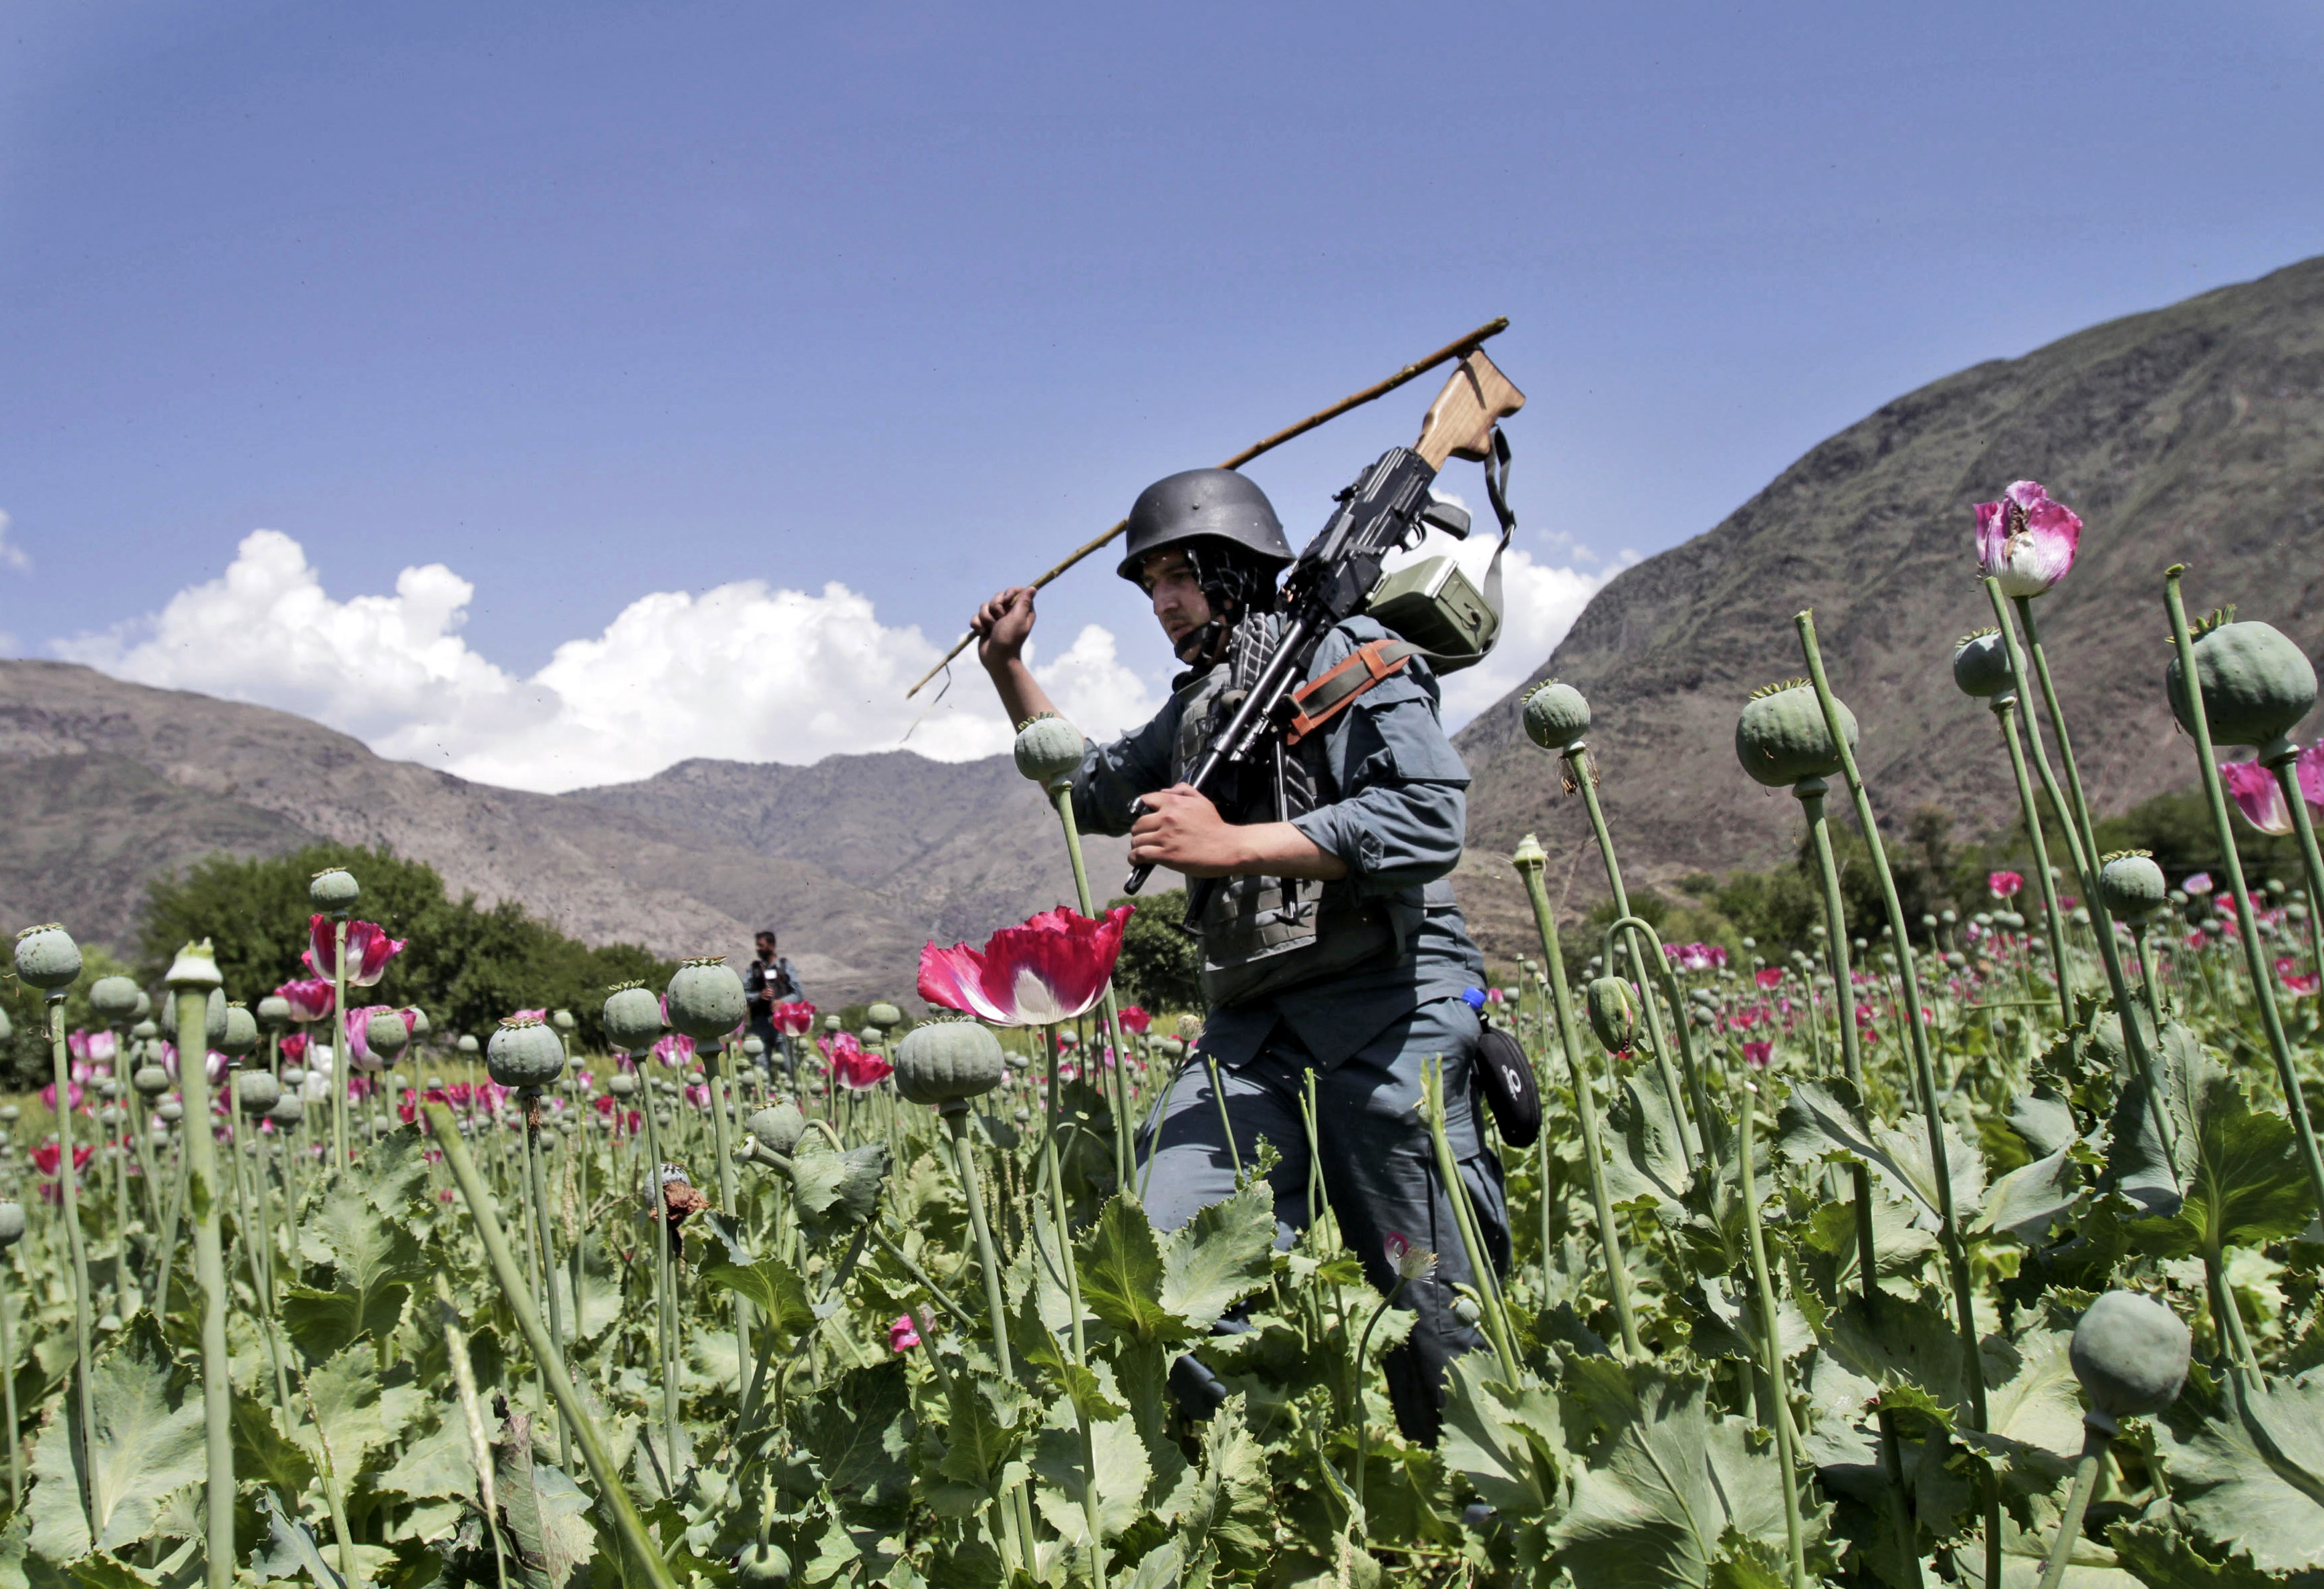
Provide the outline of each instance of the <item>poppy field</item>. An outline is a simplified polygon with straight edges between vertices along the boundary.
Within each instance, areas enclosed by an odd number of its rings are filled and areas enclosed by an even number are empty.
[[[608,988],[586,1026],[567,1010],[513,1010],[488,1033],[437,1030],[424,1012],[365,1002],[403,946],[365,917],[360,876],[316,876],[305,956],[272,986],[225,986],[208,943],[189,943],[156,985],[89,975],[63,928],[20,932],[0,1021],[36,1024],[54,1059],[46,1094],[0,1108],[0,1387],[10,1439],[0,1584],[409,1586],[1434,1584],[2223,1586],[2324,1584],[2324,1161],[2319,1145],[2324,753],[2292,740],[2318,703],[2310,658],[2269,624],[2184,613],[2173,568],[2138,622],[2171,631],[2162,690],[2182,735],[2153,750],[2199,780],[2226,861],[2215,874],[2169,876],[2144,853],[2103,854],[2040,629],[2042,596],[2070,574],[2082,522],[2035,484],[1978,508],[1974,633],[1932,659],[1996,725],[1989,773],[2018,796],[2029,864],[1991,873],[1981,910],[1905,917],[1854,751],[1883,732],[1834,693],[1807,613],[1794,633],[1801,676],[1736,702],[1737,775],[1794,794],[1824,910],[1798,943],[1666,944],[1630,905],[1618,854],[1624,769],[1592,756],[1590,702],[1555,681],[1527,695],[1524,726],[1594,837],[1580,864],[1616,914],[1586,928],[1553,910],[1540,843],[1516,847],[1536,938],[1474,1000],[1532,1063],[1545,1122],[1524,1146],[1493,1136],[1514,1250],[1497,1269],[1453,1177],[1453,1224],[1351,1253],[1318,1187],[1304,1230],[1277,1231],[1277,1143],[1239,1144],[1236,1194],[1173,1230],[1148,1219],[1139,1130],[1179,1076],[1206,1067],[1200,1014],[1125,1006],[1111,983],[1129,910],[1095,909],[1062,796],[1079,898],[973,945],[927,946],[915,990],[932,1017],[877,1002],[854,1029],[806,1003],[779,1004],[754,1035],[741,977],[721,958],[686,960],[664,985]],[[1486,1343],[1453,1364],[1434,1445],[1401,1434],[1380,1371],[1452,1243],[1472,1255],[1454,1310]],[[1054,793],[1080,742],[1051,718],[1021,731],[1019,767]],[[1849,915],[1834,855],[1834,821],[1861,836],[1884,910]],[[2246,875],[2236,836],[2256,829],[2298,840],[2295,876]],[[1432,1084],[1420,1106],[1445,1164],[1447,1111],[1478,1106]],[[1172,1370],[1190,1354],[1226,1394],[1190,1408]]]

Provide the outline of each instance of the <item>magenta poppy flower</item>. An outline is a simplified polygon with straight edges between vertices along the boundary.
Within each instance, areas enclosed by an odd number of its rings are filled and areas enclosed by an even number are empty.
[[[920,1345],[922,1342],[913,1319],[908,1315],[899,1316],[888,1327],[891,1352],[900,1353]]]
[[[346,942],[347,952],[346,980],[350,986],[371,987],[382,979],[390,962],[406,947],[408,940],[392,940],[377,924],[354,920],[347,925]],[[310,947],[301,957],[314,976],[327,981],[335,976],[337,966],[334,926],[329,917],[317,913],[310,918]]]
[[[813,1029],[817,1009],[810,1002],[779,1002],[772,1006],[770,1018],[772,1025],[779,1034],[795,1037],[804,1035]]]
[[[274,995],[283,998],[290,1006],[291,1021],[302,1024],[318,1022],[327,1019],[333,1009],[334,990],[332,982],[328,978],[317,977],[290,981],[274,989]]]
[[[2294,829],[2294,823],[2276,775],[2255,762],[2221,762],[2218,771],[2222,785],[2247,821],[2260,832],[2274,836],[2290,835]]]
[[[1093,920],[1061,906],[995,933],[981,951],[963,943],[944,949],[930,942],[922,950],[917,989],[931,1003],[969,1013],[991,1024],[1007,1026],[1053,1024],[1077,1017],[1093,1008],[1102,995],[1120,948],[1123,928],[1134,907],[1121,906]]]
[[[682,1033],[670,1032],[665,1035],[654,1044],[650,1052],[657,1061],[666,1067],[677,1067],[691,1059],[695,1052],[695,1040]]]
[[[1757,969],[1754,974],[1756,985],[1762,989],[1773,989],[1780,985],[1784,978],[1784,970],[1777,966],[1766,966]]]
[[[62,1161],[61,1145],[53,1141],[37,1145],[31,1150],[29,1156],[41,1175],[51,1178],[58,1176]],[[76,1174],[84,1169],[96,1152],[93,1144],[76,1145],[73,1153],[73,1165]]]
[[[2005,596],[2025,597],[2043,594],[2065,577],[2073,564],[2082,527],[2081,520],[2061,503],[2051,500],[2039,483],[2021,480],[2012,484],[1998,502],[1976,503],[1977,544],[1980,573],[1997,578]]]
[[[80,1082],[69,1080],[69,1108],[73,1111],[85,1111],[86,1092]],[[51,1083],[40,1089],[40,1096],[43,1104],[52,1113],[58,1112],[58,1095],[55,1083]]]
[[[2324,741],[2299,753],[2295,765],[2298,782],[2303,798],[2309,805],[2324,811]]]
[[[853,1034],[843,1031],[822,1040],[817,1046],[828,1062],[835,1079],[853,1092],[869,1091],[893,1073],[893,1066],[879,1054],[864,1050]]]
[[[1142,1007],[1133,1004],[1122,1008],[1119,1013],[1120,1023],[1123,1030],[1134,1035],[1144,1035],[1150,1030],[1151,1017]]]
[[[1743,1056],[1749,1067],[1756,1070],[1765,1070],[1771,1062],[1773,1049],[1772,1042],[1766,1040],[1746,1041],[1741,1046]]]
[[[415,1025],[414,1012],[383,1005],[364,1007],[348,1011],[343,1022],[351,1062],[355,1067],[368,1071],[383,1068],[385,1061],[372,1051],[368,1041],[368,1027],[372,1017],[377,1014],[394,1014],[401,1018],[408,1032]]]
[[[2022,874],[2014,871],[2002,870],[1990,873],[1987,881],[1989,892],[1997,899],[2005,900],[2015,897],[2024,887],[2025,880]]]
[[[283,1036],[280,1040],[280,1052],[281,1062],[290,1065],[301,1065],[308,1049],[309,1039],[304,1032],[294,1032]]]

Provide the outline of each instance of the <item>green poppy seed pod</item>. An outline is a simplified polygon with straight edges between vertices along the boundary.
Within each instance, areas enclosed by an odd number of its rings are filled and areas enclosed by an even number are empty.
[[[736,1580],[742,1584],[777,1589],[789,1583],[792,1572],[791,1559],[781,1547],[771,1543],[754,1542],[743,1549],[735,1561]]]
[[[237,1073],[234,1079],[235,1103],[245,1118],[257,1119],[268,1114],[281,1100],[282,1089],[273,1076],[263,1070]]]
[[[835,1013],[825,1016],[822,1023],[824,1031],[836,1033],[843,1030],[843,1022],[841,1017]]]
[[[260,1000],[254,1010],[255,1018],[262,1028],[270,1033],[281,1033],[291,1024],[291,1013],[288,1001],[278,995],[269,995]]]
[[[1790,787],[1808,778],[1829,778],[1840,772],[1840,756],[1831,739],[1817,694],[1810,684],[1796,680],[1756,693],[1739,714],[1735,731],[1736,753],[1743,768],[1756,781],[1769,787]],[[1835,703],[1850,749],[1858,743],[1857,723],[1844,703]]]
[[[665,996],[670,1028],[699,1042],[720,1038],[743,1021],[748,1012],[747,997],[740,976],[724,964],[723,956],[686,959],[669,983]]]
[[[409,1030],[411,1040],[418,1041],[428,1037],[431,1030],[431,1024],[424,1011],[415,1006],[404,1012],[410,1018]]]
[[[1964,638],[1958,645],[1951,663],[1957,688],[1972,697],[1988,699],[2015,692],[2006,645],[1998,631],[1988,631]]]
[[[156,1021],[149,1019],[140,1021],[131,1030],[131,1036],[141,1042],[152,1040],[160,1035],[160,1029]]]
[[[25,1214],[20,1204],[12,1200],[0,1203],[0,1250],[14,1245],[24,1235],[26,1225]]]
[[[1162,1039],[1158,1045],[1159,1050],[1164,1057],[1174,1060],[1184,1056],[1186,1051],[1186,1045],[1184,1040],[1174,1037]]]
[[[295,1092],[286,1090],[265,1116],[281,1130],[298,1126],[303,1120],[305,1110],[304,1102]]]
[[[183,1119],[183,1104],[174,1099],[168,1099],[158,1104],[155,1109],[156,1115],[166,1123],[174,1124]]]
[[[493,1080],[501,1086],[518,1088],[543,1088],[553,1085],[564,1070],[566,1058],[562,1041],[554,1030],[538,1019],[526,1017],[505,1019],[493,1035],[486,1052],[487,1069]]]
[[[314,909],[326,914],[342,914],[352,910],[360,899],[360,890],[355,879],[343,868],[329,868],[313,874],[309,887],[309,901]]]
[[[899,1008],[892,1003],[881,1002],[873,1003],[868,1009],[866,1018],[868,1024],[876,1028],[884,1029],[895,1026],[902,1021],[902,1014]]]
[[[634,1075],[623,1072],[617,1072],[607,1080],[607,1092],[611,1096],[625,1098],[634,1095],[638,1089],[638,1079]]]
[[[149,1097],[158,1096],[171,1089],[171,1082],[166,1070],[161,1066],[150,1064],[139,1067],[132,1076],[132,1086],[140,1095]]]
[[[1544,867],[1546,862],[1546,854],[1535,834],[1527,833],[1520,841],[1511,855],[1511,864],[1521,871]]]
[[[618,1051],[633,1054],[649,1050],[664,1032],[659,1003],[655,995],[642,986],[632,985],[613,990],[603,1007],[601,1021],[609,1044]]]
[[[256,1048],[260,1035],[257,1021],[249,1009],[242,1003],[229,1003],[225,1006],[223,1030],[215,1042],[220,1050],[233,1057],[245,1056]]]
[[[2167,1305],[2139,1293],[2115,1289],[2098,1298],[2079,1321],[2070,1343],[2070,1360],[2090,1404],[2089,1420],[2110,1431],[2115,1418],[2158,1413],[2176,1400],[2188,1372],[2191,1344],[2189,1327]]]
[[[569,1010],[558,1009],[551,1015],[551,1022],[560,1033],[568,1033],[575,1030],[576,1023],[576,1018]]]
[[[946,1113],[964,1109],[967,1101],[990,1092],[1003,1078],[1007,1062],[998,1039],[990,1030],[972,1021],[941,1021],[918,1026],[899,1044],[893,1060],[899,1090],[905,1100],[935,1107]]]
[[[742,1053],[755,1060],[765,1053],[765,1046],[761,1039],[753,1034],[745,1038],[742,1045]]]
[[[2104,857],[2097,883],[2097,892],[2111,916],[2131,922],[2141,921],[2163,906],[2168,890],[2164,875],[2149,853],[2143,851],[2125,851]]]
[[[68,987],[81,975],[83,962],[79,948],[62,925],[51,923],[25,928],[17,935],[14,953],[14,967],[18,977],[26,985],[50,993]]]
[[[1635,1044],[1637,1029],[1637,1013],[1635,998],[1629,984],[1618,976],[1602,975],[1592,979],[1587,986],[1585,999],[1588,1021],[1609,1053],[1624,1053]]]
[[[207,939],[188,943],[181,947],[163,978],[165,984],[175,991],[220,988],[222,982],[210,940]],[[174,1018],[176,1001],[171,1000],[165,1005]]]
[[[1080,765],[1085,751],[1083,734],[1063,717],[1051,712],[1035,716],[1019,727],[1013,749],[1014,762],[1020,775],[1047,788],[1074,772]]]
[[[2314,666],[2297,644],[2271,625],[2259,622],[2229,622],[2209,630],[2192,643],[2206,720],[2214,745],[2241,745],[2261,749],[2263,761],[2317,704],[2319,686]],[[2166,671],[2166,687],[2173,715],[2182,728],[2189,727],[2190,710],[2180,661],[2174,653]]]
[[[1525,730],[1536,744],[1554,753],[1563,753],[1579,743],[1591,728],[1591,716],[1589,703],[1577,688],[1553,679],[1536,687],[1524,699],[1523,720]]]
[[[5,1009],[0,1009],[0,1042],[6,1042],[13,1035],[13,1026],[6,1014]]]
[[[481,1046],[474,1035],[463,1034],[458,1039],[455,1046],[456,1052],[464,1056],[474,1056],[479,1053]]]
[[[135,984],[125,976],[114,975],[99,978],[89,988],[89,1000],[93,1015],[109,1024],[123,1024],[134,1019],[140,992]]]
[[[365,1044],[383,1066],[391,1067],[409,1044],[410,1034],[401,1011],[392,1010],[378,1010],[368,1018],[364,1030]]]
[[[807,1130],[807,1120],[795,1104],[787,1099],[755,1113],[749,1117],[748,1127],[759,1148],[766,1151],[788,1157],[793,1153]]]

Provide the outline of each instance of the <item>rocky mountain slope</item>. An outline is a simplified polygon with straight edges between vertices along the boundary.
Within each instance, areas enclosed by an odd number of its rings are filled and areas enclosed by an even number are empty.
[[[2082,332],[2015,360],[1984,363],[1900,398],[1813,449],[1714,530],[1626,571],[1598,595],[1536,678],[1563,677],[1591,697],[1602,792],[1629,876],[1648,882],[1776,859],[1794,843],[1795,802],[1745,780],[1731,756],[1732,719],[1752,687],[1802,671],[1792,614],[1812,605],[1831,676],[1864,725],[1863,763],[1885,814],[1935,800],[1980,829],[2011,821],[2014,801],[1989,715],[1954,692],[1947,666],[1955,637],[1989,621],[1972,554],[1970,504],[2024,476],[2043,480],[2088,522],[2076,570],[2039,608],[2085,770],[2098,805],[2113,810],[2188,781],[2193,765],[2163,705],[2162,569],[2183,560],[2190,607],[2232,601],[2319,650],[2324,610],[2324,259]],[[810,767],[691,760],[643,781],[549,797],[495,789],[374,756],[354,739],[281,712],[122,683],[65,663],[0,661],[0,922],[60,919],[93,938],[126,945],[149,880],[211,851],[279,853],[313,836],[392,847],[435,864],[455,890],[516,899],[586,941],[633,939],[667,954],[745,949],[752,928],[773,922],[823,1002],[906,989],[922,941],[971,938],[1074,896],[1053,815],[1004,759],[945,765],[906,753],[832,758]],[[1578,805],[1518,727],[1517,691],[1459,734],[1475,777],[1461,893],[1489,948],[1516,953],[1531,932],[1504,857],[1524,832],[1539,831],[1572,906],[1592,898],[1597,873]],[[1090,843],[1093,883],[1111,894],[1123,867],[1119,841]]]
[[[2095,327],[2015,360],[1985,362],[1900,398],[1814,448],[1710,532],[1628,569],[1599,593],[1535,679],[1563,678],[1591,699],[1601,792],[1628,880],[1764,864],[1790,853],[1800,828],[1795,801],[1751,783],[1735,765],[1732,722],[1752,688],[1803,672],[1793,615],[1812,606],[1831,679],[1864,726],[1861,762],[1884,821],[1935,801],[1980,832],[2015,819],[2015,793],[1990,714],[1955,691],[1947,665],[1957,636],[1992,622],[1976,572],[1971,508],[2021,476],[2041,480],[2087,522],[2074,572],[2036,608],[2085,776],[2096,803],[2115,811],[2194,778],[2190,742],[2175,734],[2159,684],[2167,658],[2162,572],[2182,561],[2190,612],[2228,602],[2285,630],[2315,653],[2324,647],[2324,258],[2154,311]],[[1523,736],[1519,689],[1480,716],[1457,737],[1475,775],[1463,899],[1489,936],[1514,949],[1528,929],[1505,855],[1525,832],[1538,831],[1575,903],[1602,890],[1578,799],[1561,794],[1554,762]]]
[[[838,759],[810,769],[695,762],[628,787],[557,798],[498,789],[375,756],[355,739],[281,711],[124,683],[72,664],[0,660],[0,922],[60,919],[90,940],[128,947],[149,881],[215,851],[276,855],[316,837],[387,847],[435,865],[455,892],[514,899],[585,942],[639,941],[666,955],[746,950],[756,927],[776,924],[815,996],[826,1004],[907,990],[923,941],[974,936],[1074,896],[1054,816],[1003,759],[952,767],[908,754]],[[1120,867],[1120,847],[1099,845],[1107,873]]]

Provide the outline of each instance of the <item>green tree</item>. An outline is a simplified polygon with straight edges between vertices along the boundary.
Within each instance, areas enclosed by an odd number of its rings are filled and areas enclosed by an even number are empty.
[[[1178,889],[1136,897],[1119,897],[1107,901],[1106,910],[1127,905],[1136,907],[1125,928],[1121,951],[1115,968],[1115,983],[1120,997],[1150,1012],[1203,1012],[1206,1006],[1200,984],[1201,952],[1198,941],[1180,928],[1186,908],[1185,891]]]

